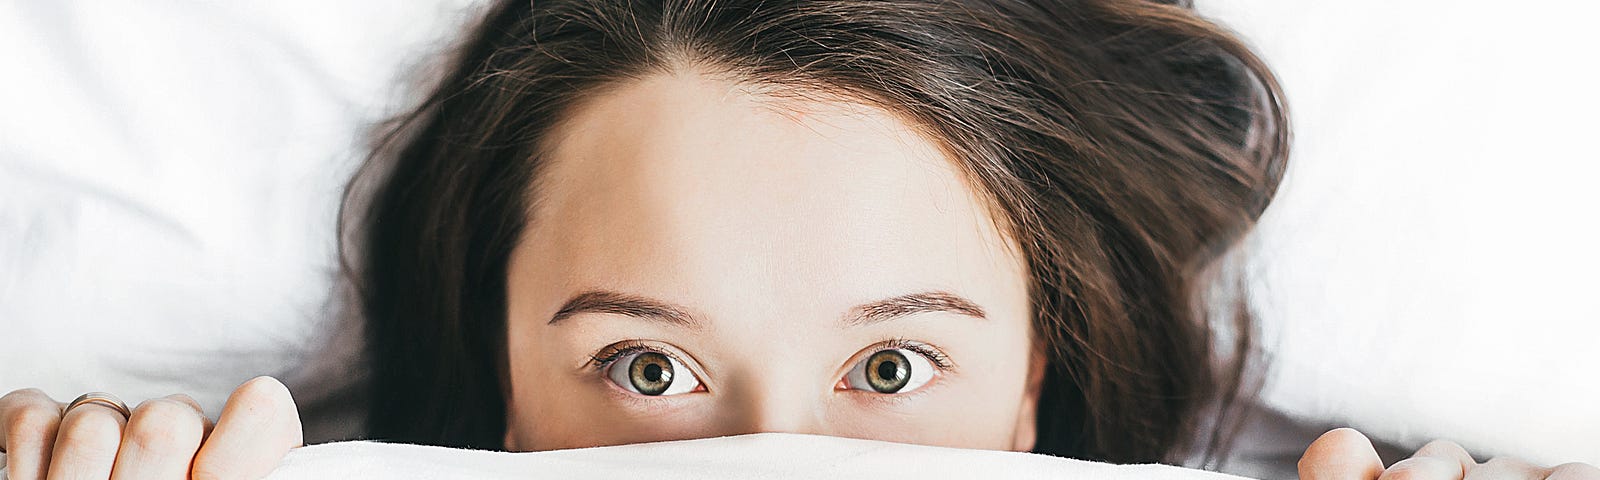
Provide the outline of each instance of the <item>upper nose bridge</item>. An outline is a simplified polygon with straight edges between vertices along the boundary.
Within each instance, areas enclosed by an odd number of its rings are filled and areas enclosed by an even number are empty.
[[[723,398],[729,403],[721,410],[726,413],[723,428],[728,435],[771,432],[824,434],[828,391],[829,385],[818,386],[809,373],[792,365],[788,368],[753,369],[744,371],[728,386]]]
[[[833,372],[820,371],[829,363],[818,361],[816,352],[828,343],[819,338],[819,329],[832,325],[826,321],[829,312],[801,299],[815,297],[807,295],[780,294],[780,285],[746,284],[731,288],[740,294],[727,303],[735,306],[722,309],[724,321],[717,324],[720,345],[725,348],[720,379],[719,429],[726,435],[769,432],[826,434],[826,418],[834,384],[828,378]],[[750,303],[750,298],[763,298],[769,301]],[[765,265],[769,270],[778,271],[777,266]]]

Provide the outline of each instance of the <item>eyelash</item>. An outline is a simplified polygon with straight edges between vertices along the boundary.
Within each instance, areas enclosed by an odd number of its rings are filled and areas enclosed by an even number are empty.
[[[956,367],[954,363],[948,356],[938,349],[926,344],[901,338],[894,338],[880,343],[867,354],[867,358],[881,351],[897,349],[909,350],[925,357],[939,370],[947,372],[954,371]]]
[[[658,353],[672,358],[683,364],[687,364],[683,359],[674,354],[663,349],[652,346],[638,340],[629,340],[609,345],[591,357],[591,366],[599,371],[603,371],[618,359],[633,353],[644,352]]]

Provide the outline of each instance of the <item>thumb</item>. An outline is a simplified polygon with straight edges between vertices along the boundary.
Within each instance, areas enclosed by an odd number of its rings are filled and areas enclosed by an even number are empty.
[[[249,380],[236,389],[230,397],[212,433],[195,457],[192,473],[194,479],[257,479],[265,476],[275,469],[290,449],[303,445],[302,429],[297,409],[287,388],[274,378],[262,376]]]
[[[1354,429],[1340,428],[1325,433],[1310,445],[1298,463],[1299,478],[1303,480],[1373,480],[1378,478],[1384,470],[1383,463],[1369,439]]]

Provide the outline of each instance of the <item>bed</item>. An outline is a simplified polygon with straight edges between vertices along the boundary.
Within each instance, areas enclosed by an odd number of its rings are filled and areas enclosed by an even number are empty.
[[[1226,471],[1259,478],[1288,478],[1299,450],[1326,427],[1353,426],[1404,451],[1433,438],[1453,438],[1481,456],[1513,455],[1544,463],[1600,460],[1600,302],[1592,301],[1600,286],[1600,191],[1590,185],[1600,169],[1590,146],[1600,99],[1579,59],[1596,40],[1574,5],[1535,0],[1510,11],[1488,2],[1459,2],[1447,8],[1383,1],[1201,0],[1200,10],[1237,29],[1275,66],[1286,86],[1296,124],[1295,158],[1281,195],[1239,256],[1248,272],[1270,370],[1254,401],[1259,414]],[[0,12],[0,261],[0,392],[36,385],[61,400],[91,390],[113,391],[132,402],[173,392],[189,392],[215,415],[230,388],[255,375],[272,374],[287,380],[306,411],[309,441],[352,439],[359,427],[355,326],[339,321],[333,225],[341,184],[361,158],[367,130],[411,100],[408,79],[477,11],[474,1],[374,2],[156,0],[129,4],[68,0],[23,0]],[[761,435],[644,446],[518,455],[367,443],[318,445],[293,452],[276,478],[315,478],[428,471],[445,478],[506,476],[525,471],[622,473],[634,467],[663,468],[668,478],[759,471],[770,477],[826,477],[831,472],[893,472],[871,457],[901,454],[926,472],[1005,472],[1027,477],[1069,472],[1088,478],[1221,478],[1216,474],[1173,467],[1119,467],[1026,455],[962,451],[788,435]],[[1487,24],[1516,34],[1481,35]]]

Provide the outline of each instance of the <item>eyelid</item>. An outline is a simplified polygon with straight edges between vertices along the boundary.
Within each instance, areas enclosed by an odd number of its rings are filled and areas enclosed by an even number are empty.
[[[620,358],[633,353],[644,352],[658,353],[669,357],[686,366],[690,366],[694,364],[670,349],[655,345],[643,340],[634,339],[617,342],[606,346],[591,356],[590,365],[597,369],[603,369]]]
[[[872,345],[863,350],[861,355],[857,355],[848,365],[852,365],[881,351],[897,349],[909,350],[923,356],[937,368],[945,372],[953,372],[958,368],[953,360],[941,350],[929,344],[900,338],[895,338]]]

